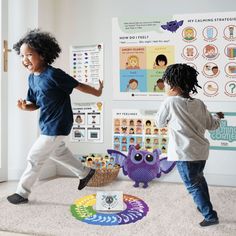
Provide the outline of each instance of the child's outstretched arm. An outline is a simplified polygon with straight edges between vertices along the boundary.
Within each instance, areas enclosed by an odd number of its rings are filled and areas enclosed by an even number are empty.
[[[90,94],[97,96],[100,96],[102,94],[103,86],[103,81],[102,83],[99,79],[99,88],[97,89],[86,84],[81,83],[75,88],[82,92]]]
[[[207,116],[206,123],[206,129],[210,130],[214,130],[218,128],[220,125],[220,119],[223,119],[224,117],[224,113],[222,112],[218,112],[213,115],[206,109],[206,118]]]
[[[36,104],[32,103],[27,103],[26,100],[20,99],[19,99],[17,103],[18,108],[20,108],[22,110],[29,111],[33,111],[38,109],[39,108]]]

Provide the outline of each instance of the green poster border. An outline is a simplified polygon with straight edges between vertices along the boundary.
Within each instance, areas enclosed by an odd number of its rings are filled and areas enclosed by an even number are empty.
[[[210,146],[209,149],[212,150],[223,150],[232,151],[236,151],[236,147],[229,147],[215,146]],[[236,118],[236,112],[223,112],[226,118],[226,116],[235,116]]]

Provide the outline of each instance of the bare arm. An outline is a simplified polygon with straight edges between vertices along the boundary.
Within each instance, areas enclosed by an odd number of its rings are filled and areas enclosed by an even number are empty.
[[[18,100],[17,104],[18,108],[20,108],[22,110],[29,111],[33,111],[38,109],[39,108],[36,104],[32,103],[27,103],[26,100],[21,99],[19,100]]]
[[[99,79],[99,88],[97,89],[86,84],[81,83],[75,88],[82,92],[90,94],[97,96],[100,96],[102,93],[103,85],[103,81],[102,83]]]

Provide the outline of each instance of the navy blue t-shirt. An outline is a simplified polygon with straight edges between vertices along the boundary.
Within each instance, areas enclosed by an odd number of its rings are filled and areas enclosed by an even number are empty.
[[[73,115],[70,98],[70,95],[75,87],[79,85],[79,82],[72,77],[61,70],[53,67],[49,65],[46,70],[39,75],[30,74],[29,79],[28,77],[29,87],[27,96],[27,100],[31,102],[36,104],[40,109],[40,114],[39,123],[41,134],[46,135],[52,136],[61,135],[67,135],[70,133],[73,123]]]

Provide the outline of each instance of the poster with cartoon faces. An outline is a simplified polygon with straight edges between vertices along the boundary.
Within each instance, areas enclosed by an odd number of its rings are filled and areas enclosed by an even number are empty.
[[[178,43],[178,49],[181,53],[179,54],[176,50],[176,61],[183,63],[186,63],[192,66],[199,72],[198,81],[202,89],[198,89],[198,94],[195,96],[206,101],[233,101],[236,96],[236,16],[236,12],[221,12],[217,13],[211,13],[184,15],[175,16],[177,21],[183,20],[183,24],[181,30],[176,32],[176,40]]]
[[[165,96],[165,85],[162,77],[168,65],[175,63],[185,63],[193,67],[199,72],[198,79],[199,83],[202,88],[198,90],[196,97],[206,101],[232,101],[236,96],[236,12],[210,12],[212,13],[174,15],[170,17],[155,18],[151,17],[141,18],[113,18],[113,82],[114,88],[113,95],[114,99],[123,100],[162,100]]]
[[[151,151],[157,148],[161,149],[162,153],[162,156],[166,156],[167,150],[168,136],[167,132],[168,132],[167,128],[157,128],[155,124],[154,118],[156,111],[127,110],[122,110],[114,109],[113,112],[112,139],[113,139],[112,143],[113,149],[126,153],[128,150],[130,145],[138,145],[142,149],[146,150]]]
[[[74,121],[71,133],[71,141],[74,142],[103,142],[103,103],[101,102],[98,102],[94,103],[75,103],[72,105]]]
[[[114,78],[113,82],[114,94],[113,93],[115,99],[126,100],[161,100],[165,95],[165,86],[162,77],[163,74],[168,65],[175,62],[174,53],[175,55],[175,47],[172,40],[164,31],[160,26],[166,19],[159,21],[153,18],[145,20],[134,19],[123,19],[113,18],[113,45],[114,61],[113,66]]]

